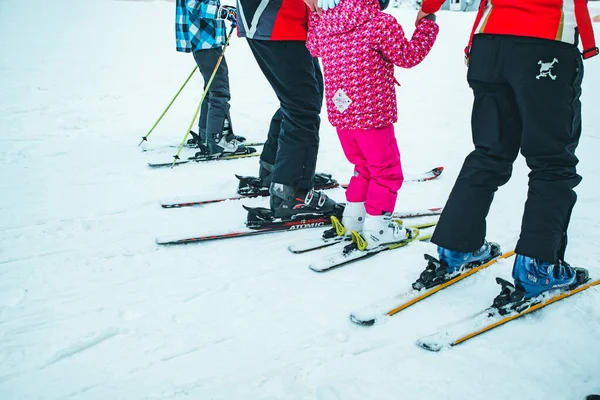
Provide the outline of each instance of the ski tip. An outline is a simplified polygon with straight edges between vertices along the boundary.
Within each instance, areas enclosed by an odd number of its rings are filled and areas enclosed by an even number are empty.
[[[324,272],[327,270],[311,264],[310,266],[309,264],[309,269],[310,269],[315,272],[320,273]]]
[[[443,166],[439,166],[439,167],[433,169],[432,172],[434,172],[435,175],[438,176],[444,171],[444,167]]]
[[[367,326],[369,327],[374,325],[378,321],[375,319],[363,319],[358,317],[353,314],[350,314],[350,320],[354,323],[361,326]]]
[[[303,251],[299,249],[297,249],[294,245],[290,245],[289,247],[288,245],[288,249],[291,253],[295,254],[299,254],[303,253]]]

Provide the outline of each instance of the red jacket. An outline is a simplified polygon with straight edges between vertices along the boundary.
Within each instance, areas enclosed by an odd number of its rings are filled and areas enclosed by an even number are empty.
[[[306,40],[308,25],[308,9],[303,0],[238,0],[238,36],[259,40]]]
[[[577,43],[577,28],[581,36],[584,58],[588,58],[598,54],[586,0],[482,0],[471,36],[478,33],[499,34],[534,37],[538,38],[561,41],[572,44]],[[445,0],[423,0],[422,11],[426,13],[434,13],[438,11]]]

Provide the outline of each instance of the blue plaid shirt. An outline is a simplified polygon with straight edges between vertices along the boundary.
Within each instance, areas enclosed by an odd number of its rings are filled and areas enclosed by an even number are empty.
[[[220,5],[219,0],[176,0],[176,31],[177,51],[184,52],[192,52],[204,49],[208,49],[223,46],[226,40],[225,23],[223,20],[216,20],[217,12]]]

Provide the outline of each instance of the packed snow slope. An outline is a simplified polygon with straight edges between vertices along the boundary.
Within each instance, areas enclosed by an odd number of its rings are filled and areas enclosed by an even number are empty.
[[[258,159],[207,163],[162,170],[149,170],[147,162],[171,160],[175,150],[163,147],[180,143],[201,95],[202,80],[197,73],[149,140],[147,153],[136,147],[193,68],[192,55],[175,53],[173,2],[157,1],[0,0],[0,400],[63,399],[302,399],[334,400],[431,399],[582,399],[585,394],[600,391],[600,290],[595,288],[514,322],[453,349],[434,354],[415,346],[415,339],[488,306],[498,290],[494,277],[510,278],[512,263],[502,262],[372,328],[357,327],[348,320],[348,313],[406,290],[424,267],[423,253],[436,254],[433,244],[419,243],[323,275],[306,268],[317,255],[292,255],[286,247],[295,240],[321,234],[318,230],[167,248],[155,245],[156,236],[189,232],[211,233],[242,228],[245,215],[240,204],[267,206],[266,198],[178,210],[160,209],[158,201],[179,196],[218,197],[235,194],[235,174],[256,174]],[[465,156],[472,150],[470,130],[471,92],[466,82],[462,54],[474,14],[439,13],[440,36],[429,58],[413,70],[398,70],[399,123],[395,126],[406,175],[443,165],[447,168],[438,181],[405,184],[398,199],[397,210],[443,206]],[[600,149],[600,57],[586,62],[583,101],[583,134],[579,148],[581,182],[569,232],[568,261],[600,278],[600,203],[598,153]],[[278,103],[243,39],[234,38],[226,54],[231,80],[233,124],[236,132],[255,142],[263,139]],[[499,190],[488,219],[488,238],[511,250],[518,237],[529,169],[519,157],[511,181]],[[335,132],[323,116],[318,169],[347,182],[352,169],[343,156]],[[410,34],[416,11],[391,10]],[[343,200],[343,191],[329,191],[336,200]]]

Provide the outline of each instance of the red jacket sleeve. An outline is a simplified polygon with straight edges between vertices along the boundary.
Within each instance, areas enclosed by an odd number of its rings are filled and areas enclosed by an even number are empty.
[[[388,14],[383,14],[386,16],[382,18],[382,26],[377,30],[379,33],[374,49],[382,53],[385,57],[396,65],[403,68],[411,68],[422,62],[429,52],[435,42],[439,29],[438,25],[434,22],[428,19],[423,19],[418,25],[410,41],[407,39],[402,28],[395,18]]]
[[[438,11],[445,2],[447,0],[424,0],[422,4],[421,10],[425,13],[430,14],[432,14]]]

